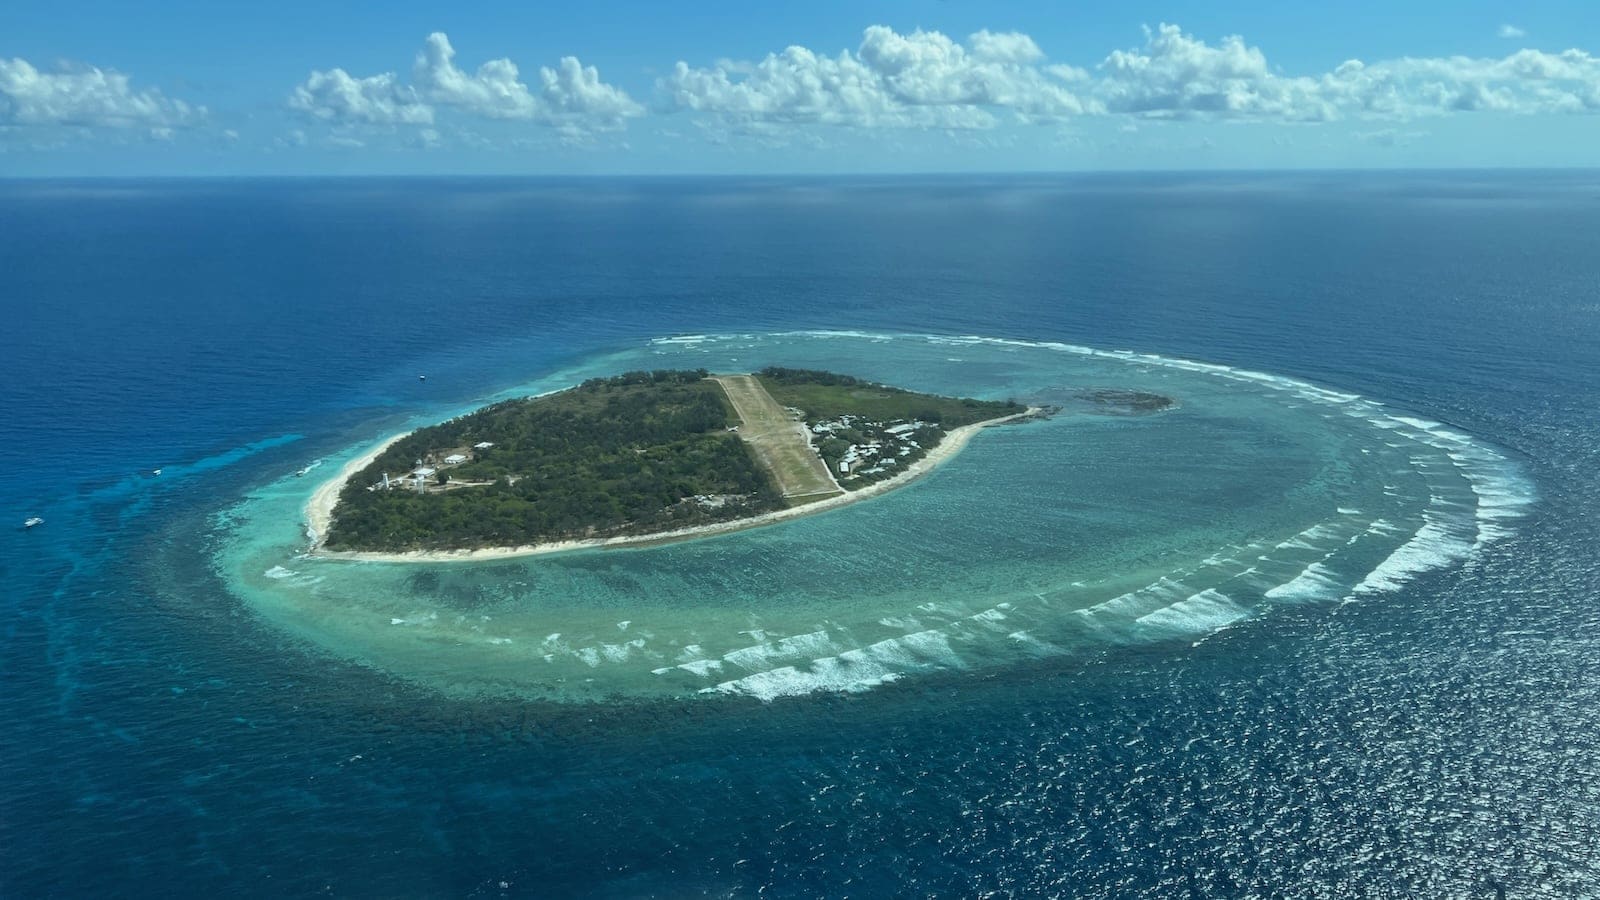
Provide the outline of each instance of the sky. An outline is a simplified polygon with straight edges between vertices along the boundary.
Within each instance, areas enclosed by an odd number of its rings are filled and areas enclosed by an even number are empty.
[[[785,3],[419,3],[277,2],[270,4],[6,0],[0,7],[0,176],[529,174],[760,174],[1359,168],[1600,167],[1600,2],[1394,0],[1312,4],[1239,0],[1104,3],[941,0]]]

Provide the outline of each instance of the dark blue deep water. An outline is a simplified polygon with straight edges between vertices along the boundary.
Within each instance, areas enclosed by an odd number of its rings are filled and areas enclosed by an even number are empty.
[[[1399,173],[833,180],[0,181],[0,895],[673,896],[1595,896],[1600,875],[1600,173]],[[1177,642],[773,702],[553,704],[451,700],[314,651],[259,621],[222,587],[205,554],[215,514],[266,480],[431,410],[449,410],[587,355],[676,333],[777,331],[847,329],[987,335],[1130,349],[1274,372],[1369,396],[1476,436],[1523,464],[1540,498],[1510,537],[1375,602],[1288,608],[1197,643]]]

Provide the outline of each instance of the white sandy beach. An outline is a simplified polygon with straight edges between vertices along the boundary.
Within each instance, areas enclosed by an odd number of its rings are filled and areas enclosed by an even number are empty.
[[[340,492],[348,479],[369,465],[390,446],[411,433],[404,432],[390,437],[375,446],[366,453],[345,464],[333,478],[319,486],[312,495],[305,509],[307,532],[313,551],[320,546],[331,525],[333,510],[338,501]]]
[[[333,510],[345,482],[407,433],[394,435],[360,457],[346,464],[335,477],[317,488],[306,507],[308,535],[312,539],[311,554],[319,558],[383,562],[425,562],[482,561],[577,550],[663,543],[759,527],[790,519],[815,514],[874,497],[912,482],[957,455],[979,430],[1040,414],[1041,408],[1031,408],[1024,412],[960,427],[948,432],[938,445],[899,474],[860,489],[799,506],[747,518],[670,531],[584,540],[573,540],[509,547],[446,551],[374,552],[321,550],[321,542],[331,522]]]

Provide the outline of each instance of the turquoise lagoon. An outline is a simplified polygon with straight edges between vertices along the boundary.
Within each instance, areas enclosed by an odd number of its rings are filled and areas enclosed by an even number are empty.
[[[452,697],[504,696],[573,702],[741,696],[769,700],[821,691],[858,691],[934,673],[974,673],[1132,644],[1184,648],[1222,628],[1244,627],[1282,607],[1376,601],[1427,571],[1471,564],[1477,550],[1504,534],[1532,497],[1517,463],[1454,428],[1404,413],[1397,405],[1269,374],[1138,353],[985,338],[821,332],[670,337],[599,356],[483,398],[482,402],[557,389],[591,376],[641,368],[697,367],[743,372],[771,364],[825,368],[924,391],[1021,400],[1064,407],[1054,419],[982,431],[961,454],[925,478],[875,499],[784,523],[680,543],[473,562],[383,563],[308,558],[303,509],[319,480],[368,448],[365,444],[328,458],[307,479],[285,475],[218,515],[213,564],[226,585],[256,616],[296,637],[310,653],[331,654]],[[1075,399],[1094,388],[1135,389],[1171,396],[1176,408],[1149,416],[1105,415]],[[412,426],[466,410],[433,411]]]

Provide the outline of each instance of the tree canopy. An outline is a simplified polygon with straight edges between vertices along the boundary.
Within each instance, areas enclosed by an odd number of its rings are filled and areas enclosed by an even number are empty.
[[[557,394],[502,402],[415,432],[394,444],[343,487],[326,544],[329,549],[388,551],[522,545],[546,541],[658,531],[746,516],[783,506],[769,478],[729,427],[735,421],[722,390],[701,371],[655,371],[595,379]],[[442,470],[421,492],[410,483],[387,490],[375,487],[386,472],[392,480],[410,473],[418,460],[433,468],[454,453],[469,460]]]
[[[394,443],[343,486],[324,545],[334,551],[406,551],[511,546],[662,531],[745,518],[787,505],[771,474],[733,429],[739,420],[722,387],[704,371],[657,370],[594,379],[550,395],[504,401],[414,432]],[[853,444],[872,444],[873,465],[846,478],[849,489],[895,474],[894,470],[923,456],[949,428],[1023,411],[1019,404],[919,394],[828,372],[770,367],[757,375],[778,403],[801,410],[807,422],[853,415],[849,425],[821,442],[821,457],[832,473]],[[891,422],[921,422],[913,432],[889,433]]]

